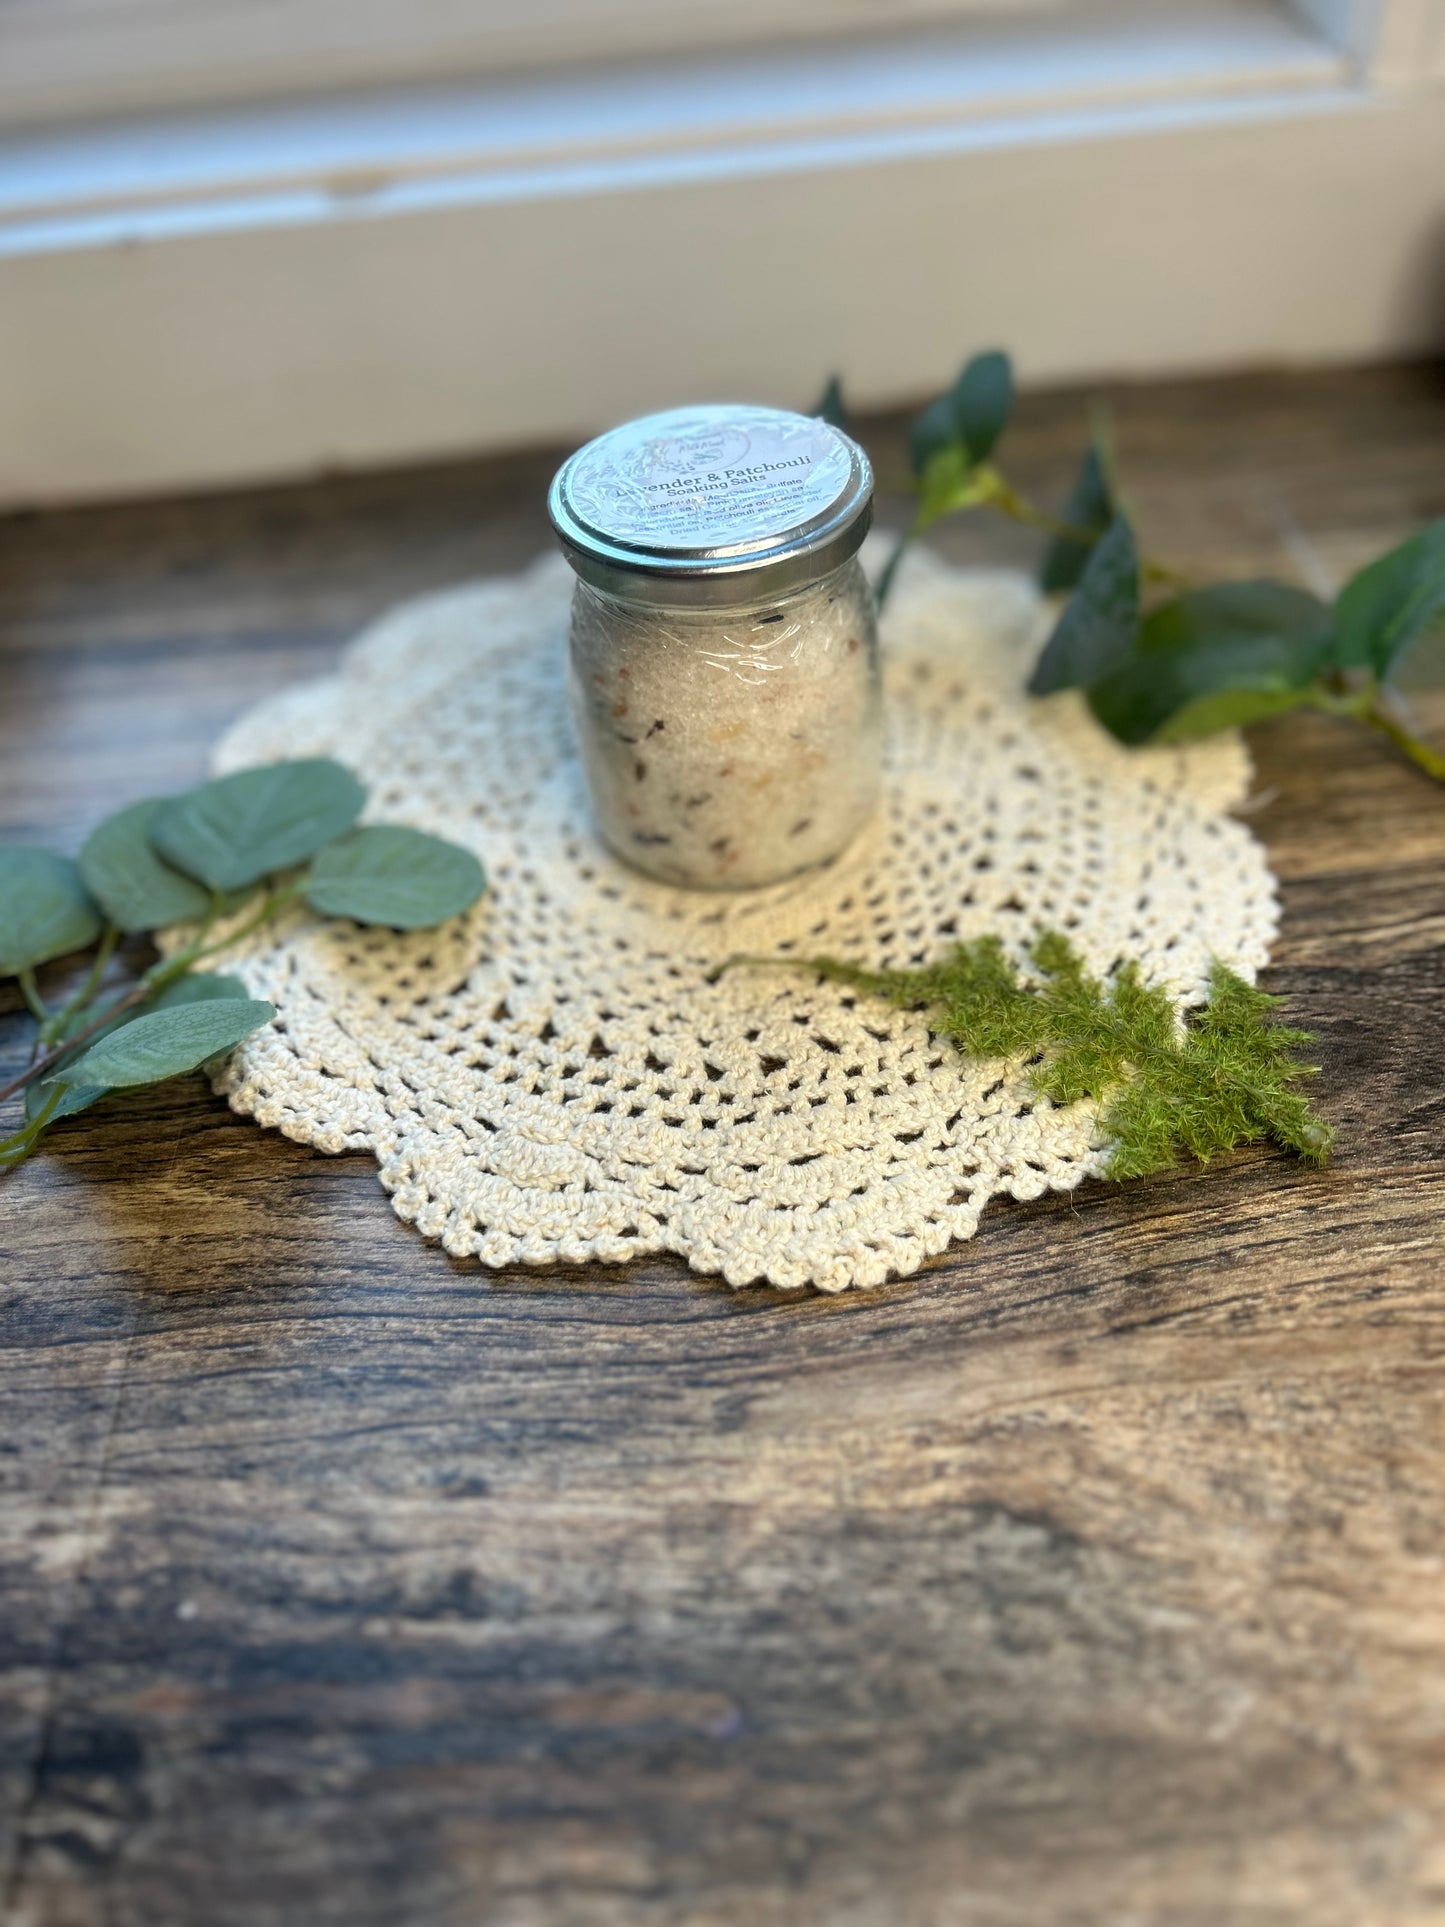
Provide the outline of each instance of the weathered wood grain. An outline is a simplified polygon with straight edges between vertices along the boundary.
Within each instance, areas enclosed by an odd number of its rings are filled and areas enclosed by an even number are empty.
[[[393,1923],[827,1923],[987,1927],[1413,1927],[1445,1914],[1445,798],[1358,731],[1320,717],[1257,731],[1259,813],[1286,906],[1273,983],[1319,1034],[1320,1102],[1339,1128],[1339,1156],[1322,1175],[1258,1150],[1216,1168],[989,1211],[978,1237],[910,1282],[838,1301],[728,1291],[671,1265],[497,1276],[453,1263],[391,1219],[368,1159],[320,1157],[234,1118],[193,1080],[97,1107],[0,1190],[0,1852],[16,1927],[393,1927]],[[209,738],[257,695],[325,666],[345,634],[404,593],[525,560],[542,542],[546,457],[262,494],[0,522],[0,827],[72,845],[105,809],[198,776]],[[1121,390],[1117,437],[1152,545],[1192,569],[1344,571],[1445,504],[1445,393],[1427,370]],[[1058,495],[1079,441],[1079,396],[1031,400],[1011,441],[1022,480]],[[979,522],[949,534],[958,556],[1027,556],[1024,538]],[[0,1015],[0,1066],[17,1061],[21,1024]],[[897,464],[897,425],[880,424],[874,447]]]

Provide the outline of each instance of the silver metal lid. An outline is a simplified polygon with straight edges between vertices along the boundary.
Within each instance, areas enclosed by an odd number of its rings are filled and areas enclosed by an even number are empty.
[[[585,445],[561,467],[549,492],[549,513],[570,564],[582,579],[609,594],[654,605],[730,605],[773,597],[808,584],[854,555],[871,522],[873,479],[867,456],[849,437],[821,420],[763,407],[706,405],[665,412],[622,425]]]

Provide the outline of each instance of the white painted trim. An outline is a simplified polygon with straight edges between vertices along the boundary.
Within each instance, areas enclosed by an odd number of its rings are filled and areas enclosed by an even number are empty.
[[[581,63],[838,38],[839,34],[893,34],[911,26],[1005,11],[1066,16],[1080,0],[405,0],[78,0],[5,0],[0,10],[0,126],[361,88]]]
[[[23,136],[0,142],[0,255],[212,232],[241,225],[384,217],[431,207],[613,191],[807,166],[848,166],[971,147],[1084,136],[1091,128],[1223,114],[1316,99],[1348,82],[1348,60],[1288,16],[1233,0],[1207,1],[1163,16],[1115,9],[1071,24],[1019,23],[816,50],[649,63],[447,88],[315,101]]]
[[[1302,23],[1257,7],[1222,3],[1121,26],[1116,12],[1066,36],[1023,23],[816,53],[535,79],[528,94],[488,86],[15,138],[0,146],[0,502],[213,484],[573,436],[634,411],[709,394],[805,404],[835,368],[861,403],[907,398],[948,377],[969,347],[1006,342],[1026,379],[1414,352],[1440,339],[1445,228],[1445,119],[1438,96],[1384,92],[1352,79],[1349,61]]]

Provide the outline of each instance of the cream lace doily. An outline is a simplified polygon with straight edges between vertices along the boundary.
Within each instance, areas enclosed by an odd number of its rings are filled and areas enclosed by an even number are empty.
[[[1245,797],[1250,766],[1235,735],[1188,748],[1129,753],[1112,744],[1072,694],[1035,703],[1020,692],[1050,618],[1037,592],[1016,575],[959,573],[922,554],[904,569],[884,625],[889,733],[886,806],[847,855],[827,870],[752,894],[694,893],[654,884],[612,858],[593,836],[566,713],[563,673],[570,576],[562,561],[405,605],[362,635],[334,675],[261,705],[229,733],[216,756],[220,771],[301,754],[338,757],[370,786],[369,816],[411,824],[472,846],[486,863],[492,889],[475,910],[438,931],[401,935],[299,917],[228,964],[278,1009],[274,1024],[239,1047],[218,1084],[236,1109],[324,1151],[370,1150],[398,1214],[451,1251],[493,1266],[675,1254],[732,1282],[840,1290],[905,1274],[974,1230],[990,1197],[1031,1198],[1101,1172],[1106,1153],[1089,1103],[1058,1110],[1029,1094],[1023,1067],[965,1062],[915,1016],[792,971],[740,969],[710,984],[711,967],[734,954],[835,955],[874,966],[914,966],[960,939],[996,932],[1018,960],[1040,926],[1063,929],[1099,971],[1128,956],[1187,1001],[1199,999],[1212,954],[1251,977],[1265,960],[1276,917],[1272,878],[1254,838],[1222,813]]]

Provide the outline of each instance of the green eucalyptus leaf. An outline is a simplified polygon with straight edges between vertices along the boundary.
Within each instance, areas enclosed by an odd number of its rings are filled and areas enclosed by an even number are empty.
[[[1384,680],[1407,650],[1445,614],[1445,521],[1443,517],[1359,572],[1346,586],[1336,601],[1337,667],[1367,668]]]
[[[916,474],[922,478],[936,457],[957,447],[959,439],[951,392],[936,399],[926,407],[912,425],[909,434],[909,443],[912,462]]]
[[[1118,740],[1129,745],[1192,739],[1256,721],[1312,701],[1311,687],[1292,685],[1282,671],[1259,661],[1258,651],[1227,651],[1217,657],[1189,656],[1158,661],[1139,655],[1103,678],[1088,691],[1087,700],[1097,720]]]
[[[1138,645],[1140,625],[1138,551],[1129,522],[1120,514],[1092,550],[1076,590],[1063,611],[1037,663],[1028,686],[1031,694],[1044,695],[1065,688],[1090,686],[1128,660]]]
[[[29,1122],[41,1111],[56,1083],[66,1084],[57,1107],[51,1115],[52,1122],[84,1110],[106,1094],[107,1087],[68,1082],[68,1067],[103,1039],[152,1011],[215,1001],[249,999],[249,991],[237,977],[216,973],[190,972],[166,986],[141,1005],[125,1011],[65,1058],[47,1080],[29,1085],[26,1091],[26,1117]]]
[[[50,1113],[48,1122],[53,1123],[87,1109],[105,1094],[103,1090],[66,1084],[55,1107]],[[31,1083],[25,1090],[25,1118],[27,1123],[33,1122],[49,1102],[56,1084],[64,1082],[63,1077],[58,1074],[47,1081]]]
[[[15,846],[0,846],[0,978],[15,976],[35,966],[92,944],[103,929],[102,919],[88,895],[75,862],[51,851]]]
[[[910,449],[915,473],[922,477],[935,457],[945,450],[954,450],[966,466],[977,466],[989,456],[1008,421],[1013,399],[1011,364],[1007,355],[996,350],[973,357],[964,367],[953,386],[924,409],[910,430]]]
[[[48,1101],[57,1082],[65,1085],[56,1108],[50,1115],[53,1122],[85,1110],[105,1094],[105,1089],[68,1082],[67,1069],[92,1045],[121,1027],[141,1012],[139,1006],[123,1013],[97,1031],[85,1043],[61,1058],[57,1066],[47,1079],[30,1084],[25,1091],[25,1112],[27,1121],[33,1121]]]
[[[306,886],[306,901],[320,913],[399,929],[428,928],[462,912],[478,899],[485,887],[484,871],[472,853],[454,844],[409,828],[394,826],[366,826],[324,849],[314,860]]]
[[[1265,579],[1218,584],[1185,593],[1156,608],[1141,624],[1140,649],[1157,655],[1216,650],[1226,646],[1282,643],[1290,659],[1298,664],[1304,681],[1313,678],[1331,656],[1334,628],[1331,610],[1313,594],[1292,585]]]
[[[80,853],[79,868],[86,887],[112,922],[127,934],[161,928],[171,924],[196,921],[206,913],[210,899],[206,889],[162,860],[151,844],[150,829],[160,802],[150,799],[136,804],[107,819],[92,833]]]
[[[327,758],[280,763],[237,772],[158,805],[151,827],[151,839],[160,855],[214,890],[235,890],[305,860],[353,825],[365,801],[365,789],[348,770]]]
[[[240,979],[229,974],[191,971],[168,984],[145,1003],[136,1014],[146,1014],[154,1010],[183,1007],[199,1003],[234,1000],[248,1000],[252,994]]]
[[[1107,530],[1116,512],[1106,456],[1097,439],[1087,449],[1061,519],[1068,525],[1092,533],[1096,541]],[[1079,582],[1095,544],[1060,535],[1051,542],[1041,566],[1040,585],[1048,594],[1072,590]]]
[[[972,358],[963,370],[953,390],[954,410],[960,438],[972,462],[981,463],[989,456],[1007,424],[1013,405],[1012,369],[1008,355],[1000,351],[990,351]]]
[[[208,1059],[230,1049],[273,1017],[275,1008],[267,1001],[221,997],[146,1012],[123,1024],[82,1052],[66,1069],[67,1080],[86,1088],[103,1090],[155,1083],[198,1067]]]
[[[1183,741],[1254,721],[1313,701],[1319,689],[1318,678],[1331,659],[1333,628],[1330,610],[1314,596],[1292,586],[1268,580],[1217,585],[1181,596],[1155,610],[1142,624],[1136,653],[1091,684],[1088,699],[1095,716],[1120,742]]]
[[[840,378],[834,374],[829,380],[820,400],[811,412],[815,416],[845,433],[851,432],[848,413],[845,402]]]

